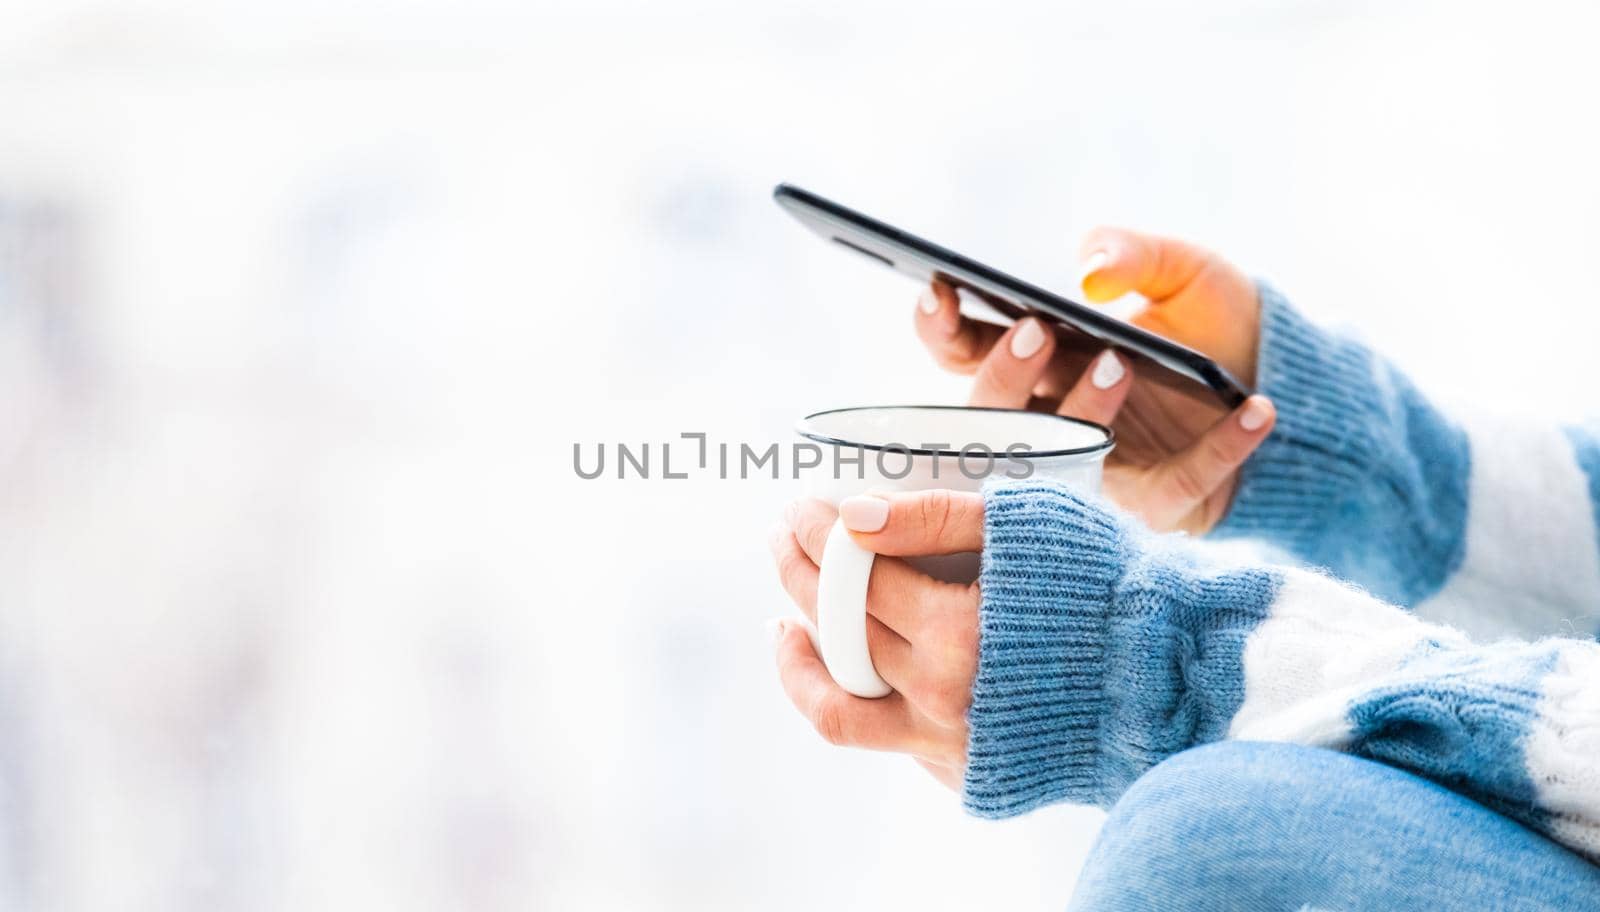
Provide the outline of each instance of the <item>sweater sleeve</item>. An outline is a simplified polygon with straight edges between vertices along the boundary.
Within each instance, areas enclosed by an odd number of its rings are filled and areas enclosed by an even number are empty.
[[[1047,482],[990,487],[987,493],[979,668],[974,687],[964,802],[976,815],[1000,817],[1059,800],[1108,806],[1145,770],[1187,747],[1225,738],[1289,742],[1340,750],[1390,763],[1445,785],[1600,861],[1600,643],[1572,638],[1476,645],[1460,633],[1308,570],[1217,563],[1184,538],[1151,536],[1100,505]]]
[[[1592,429],[1445,410],[1424,395],[1404,374],[1363,345],[1312,324],[1273,289],[1263,284],[1259,385],[1277,404],[1280,418],[1274,432],[1242,469],[1234,501],[1216,535],[1267,540],[1298,562],[1329,570],[1385,599],[1479,637],[1597,634],[1600,623],[1600,541],[1595,534],[1600,488],[1600,436]]]

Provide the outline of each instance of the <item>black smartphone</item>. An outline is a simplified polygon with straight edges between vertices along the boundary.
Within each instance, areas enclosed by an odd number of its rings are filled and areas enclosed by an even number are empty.
[[[774,190],[775,201],[813,231],[833,243],[926,283],[936,278],[977,299],[1005,319],[1015,320],[1031,314],[1074,331],[1061,337],[1070,343],[1076,333],[1081,348],[1097,350],[1111,345],[1136,361],[1155,365],[1160,371],[1139,374],[1182,392],[1204,396],[1206,391],[1232,409],[1252,393],[1218,363],[1198,352],[1126,322],[1013,277],[933,243],[797,187],[780,183]]]

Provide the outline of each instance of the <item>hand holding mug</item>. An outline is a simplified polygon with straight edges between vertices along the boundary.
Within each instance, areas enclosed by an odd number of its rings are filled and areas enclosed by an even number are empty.
[[[1138,377],[1127,359],[1111,351],[1074,351],[1037,319],[1023,320],[1008,329],[962,317],[953,288],[937,283],[921,297],[915,318],[918,335],[944,368],[975,377],[970,404],[1058,412],[1113,426],[1119,443],[1107,463],[1104,480],[1106,495],[1159,531],[1207,532],[1225,515],[1237,480],[1237,469],[1270,432],[1276,414],[1267,398],[1256,395],[1232,411]],[[1105,227],[1090,233],[1083,244],[1084,294],[1092,301],[1103,303],[1133,290],[1150,302],[1131,322],[1207,354],[1247,385],[1255,385],[1261,310],[1255,286],[1243,273],[1214,254],[1184,242]]]
[[[914,569],[905,559],[974,552],[982,548],[984,504],[980,493],[937,489],[857,495],[842,500],[837,511],[824,500],[810,498],[792,504],[769,542],[784,587],[809,620],[816,622],[819,571],[837,517],[857,545],[876,554],[866,598],[867,638],[876,669],[894,692],[876,700],[852,695],[837,684],[817,654],[805,626],[797,620],[773,621],[776,657],[783,688],[793,704],[829,743],[910,754],[942,783],[959,792],[966,765],[967,711],[978,663],[978,584],[945,582]]]
[[[812,414],[801,420],[796,431],[817,449],[818,460],[805,475],[810,493],[830,505],[867,491],[942,489],[977,491],[988,477],[1034,477],[1051,480],[1087,492],[1099,491],[1103,460],[1113,447],[1113,436],[1106,427],[1079,419],[1018,410],[948,406],[885,406],[836,409]],[[827,538],[828,560],[817,562],[820,569],[815,589],[813,622],[818,653],[836,682],[848,693],[862,697],[884,697],[894,688],[875,671],[868,638],[868,590],[876,555],[855,542],[843,522],[838,522]],[[966,583],[978,578],[977,548],[964,552],[916,558],[915,569],[943,580]]]

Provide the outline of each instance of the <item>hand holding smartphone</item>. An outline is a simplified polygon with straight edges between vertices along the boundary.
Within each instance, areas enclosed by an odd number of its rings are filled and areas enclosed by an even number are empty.
[[[1154,370],[1141,370],[1143,376],[1186,395],[1209,398],[1230,409],[1242,403],[1253,392],[1211,358],[1161,336],[1021,280],[910,233],[794,186],[780,183],[773,192],[776,202],[808,228],[837,246],[926,283],[937,279],[980,301],[994,312],[1012,321],[1031,314],[1070,331],[1090,347],[1114,347],[1134,361],[1153,366]]]

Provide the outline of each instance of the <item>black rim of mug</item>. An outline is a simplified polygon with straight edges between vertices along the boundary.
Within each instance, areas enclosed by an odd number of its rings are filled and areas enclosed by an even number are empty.
[[[1030,459],[1089,454],[1112,449],[1115,442],[1115,433],[1110,427],[1080,418],[1024,410],[993,407],[949,405],[883,405],[843,407],[816,412],[805,416],[797,423],[796,430],[802,437],[827,445],[844,446],[877,451],[889,450],[917,456],[941,456],[958,457],[962,455],[962,450],[952,450],[908,447],[897,444],[870,444],[833,437],[806,429],[805,423],[821,417],[849,412],[911,410],[923,410],[1013,413],[1051,419],[1094,429],[1105,435],[1105,439],[1099,443],[1082,447],[1052,450],[1031,450],[1013,455],[1005,451],[991,451],[1013,459]]]

